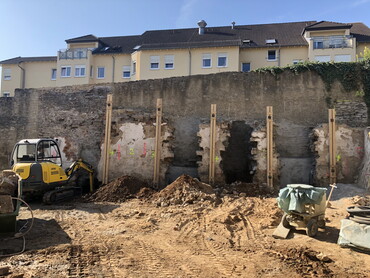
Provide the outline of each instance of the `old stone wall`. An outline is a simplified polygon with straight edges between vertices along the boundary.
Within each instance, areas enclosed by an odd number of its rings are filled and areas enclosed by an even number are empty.
[[[267,73],[225,73],[100,85],[20,90],[16,91],[14,98],[0,98],[0,168],[7,168],[10,152],[15,142],[23,138],[40,137],[59,137],[63,146],[64,156],[70,161],[81,156],[98,170],[104,135],[106,94],[113,94],[111,169],[110,176],[115,177],[122,174],[137,174],[149,179],[152,172],[149,156],[141,157],[145,145],[148,151],[154,140],[147,134],[152,132],[157,98],[163,98],[163,113],[166,126],[163,136],[164,140],[162,158],[163,167],[161,181],[165,180],[164,173],[169,166],[181,167],[197,168],[202,159],[197,152],[201,149],[197,134],[202,132],[202,124],[209,124],[210,104],[217,104],[217,123],[230,122],[228,141],[225,145],[225,151],[232,155],[226,159],[233,162],[233,153],[238,141],[249,146],[242,146],[242,151],[249,157],[246,163],[252,163],[245,166],[252,174],[246,178],[261,182],[265,173],[263,158],[263,136],[260,132],[265,125],[266,106],[274,106],[274,130],[276,166],[276,181],[277,185],[295,182],[309,183],[310,174],[315,168],[315,152],[312,148],[311,132],[315,127],[328,121],[328,108],[335,105],[340,123],[352,127],[363,128],[367,122],[367,108],[362,97],[353,92],[346,92],[339,82],[334,82],[328,92],[322,80],[314,71],[296,74],[287,71],[277,76]],[[350,174],[343,175],[343,181],[352,182],[356,173],[355,166],[350,166]],[[356,134],[344,139],[357,146]],[[238,132],[239,128],[247,133],[248,137],[242,137]],[[130,153],[130,148],[134,148],[134,159]],[[125,160],[123,154],[133,158]],[[201,167],[206,167],[205,163],[200,163]],[[257,149],[257,154],[252,153]]]
[[[364,129],[362,128],[350,127],[346,125],[337,125],[335,136],[336,144],[336,162],[337,178],[340,183],[352,183],[356,181],[359,176],[364,153],[363,149],[364,143],[363,135]],[[329,167],[329,145],[328,124],[323,124],[313,129],[314,139],[314,149],[316,156],[315,158],[314,177],[316,184],[323,185],[328,185],[330,176]]]

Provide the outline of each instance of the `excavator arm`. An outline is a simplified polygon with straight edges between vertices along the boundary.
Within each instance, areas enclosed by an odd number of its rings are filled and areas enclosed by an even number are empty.
[[[90,188],[90,192],[93,192],[93,182],[94,178],[93,177],[94,171],[91,165],[81,159],[76,160],[78,161],[73,162],[71,166],[66,169],[65,172],[69,180],[72,178],[77,171],[77,170],[82,169],[89,173]]]

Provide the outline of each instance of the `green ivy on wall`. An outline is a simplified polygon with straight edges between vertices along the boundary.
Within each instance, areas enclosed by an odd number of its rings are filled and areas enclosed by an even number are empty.
[[[289,65],[285,67],[268,67],[256,69],[255,72],[264,73],[270,73],[277,78],[279,74],[283,73],[285,71],[290,71],[295,74],[299,74],[303,72],[310,71],[316,72],[322,79],[325,85],[327,92],[331,90],[332,85],[336,80],[339,81],[347,92],[355,92],[356,97],[363,97],[368,109],[370,117],[370,59],[364,59],[363,61],[357,62],[342,62],[338,63],[328,62],[322,63],[314,62],[316,63],[310,62],[301,63],[294,65]],[[331,100],[326,100],[328,104],[331,103]]]

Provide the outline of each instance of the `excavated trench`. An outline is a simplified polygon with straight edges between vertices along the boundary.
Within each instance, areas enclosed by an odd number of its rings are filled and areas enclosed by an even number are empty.
[[[251,136],[253,129],[252,127],[248,125],[243,121],[233,121],[231,125],[230,132],[230,137],[226,147],[226,150],[221,153],[222,160],[221,164],[225,177],[225,181],[229,184],[238,181],[250,183],[253,181],[254,169],[256,162],[253,158],[251,152],[252,148],[256,147],[256,142],[251,142]]]

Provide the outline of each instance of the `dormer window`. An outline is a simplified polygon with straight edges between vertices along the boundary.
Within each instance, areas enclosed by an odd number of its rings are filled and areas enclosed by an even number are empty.
[[[265,43],[266,41],[266,44],[273,44],[277,43],[276,39],[266,39]]]

